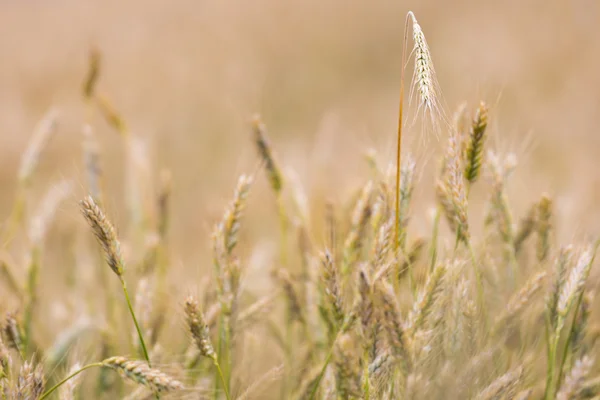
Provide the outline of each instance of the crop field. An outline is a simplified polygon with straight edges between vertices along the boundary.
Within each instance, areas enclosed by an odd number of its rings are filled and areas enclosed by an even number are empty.
[[[600,240],[600,4],[593,0],[424,1],[260,0],[243,2],[210,0],[140,1],[0,1],[0,390],[0,400],[87,399],[338,399],[536,399],[553,400],[600,399],[600,336],[598,247]]]

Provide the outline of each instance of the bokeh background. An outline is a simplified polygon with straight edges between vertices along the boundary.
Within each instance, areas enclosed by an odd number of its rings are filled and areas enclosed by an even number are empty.
[[[33,205],[59,178],[73,179],[76,193],[60,209],[57,217],[67,223],[54,225],[51,232],[85,229],[75,204],[84,194],[81,127],[85,117],[80,88],[86,72],[90,47],[97,47],[102,55],[102,70],[98,91],[107,96],[127,121],[129,128],[146,146],[149,175],[153,181],[161,169],[169,169],[173,177],[172,225],[170,235],[174,281],[183,292],[210,268],[209,234],[230,196],[239,174],[255,172],[259,163],[247,123],[254,112],[262,114],[279,162],[299,179],[318,220],[324,201],[342,202],[370,176],[364,153],[373,148],[383,168],[393,160],[405,14],[413,9],[429,42],[448,115],[464,100],[472,110],[483,99],[491,106],[490,147],[517,154],[519,166],[509,189],[517,218],[544,192],[550,193],[555,202],[557,240],[562,243],[600,233],[600,171],[598,159],[600,140],[600,3],[596,0],[419,1],[277,0],[229,1],[207,0],[140,1],[0,0],[0,218],[7,220],[14,199],[19,161],[36,123],[51,106],[60,110],[60,129],[43,155],[33,185]],[[272,263],[278,229],[273,197],[262,174],[252,194],[242,235],[247,258],[257,269]],[[417,216],[410,222],[416,231],[428,229],[427,210],[434,206],[433,180],[446,132],[425,135],[418,122],[407,131],[405,150],[414,154],[420,171],[415,206]],[[122,232],[127,223],[123,141],[97,113],[91,123],[102,145],[108,212]],[[474,192],[472,212],[483,209],[485,198]],[[56,271],[44,270],[45,277]]]

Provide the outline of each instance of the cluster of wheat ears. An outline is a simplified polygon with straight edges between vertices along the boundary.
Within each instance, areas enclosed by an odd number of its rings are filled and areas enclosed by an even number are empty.
[[[143,255],[132,269],[122,255],[120,238],[104,207],[100,158],[91,126],[83,126],[87,196],[78,204],[99,245],[91,255],[98,269],[93,314],[102,322],[94,356],[71,354],[72,345],[85,334],[90,322],[67,326],[51,347],[42,346],[36,333],[45,322],[39,311],[40,281],[46,232],[59,204],[70,195],[70,183],[55,184],[35,211],[28,211],[31,184],[43,150],[56,128],[57,114],[51,113],[41,121],[22,160],[14,209],[5,227],[0,268],[4,298],[17,299],[19,306],[4,314],[0,344],[0,396],[4,399],[144,398],[421,399],[600,399],[600,382],[594,357],[599,330],[591,323],[593,288],[588,280],[598,244],[556,246],[553,242],[552,200],[545,194],[515,223],[506,189],[515,165],[514,155],[502,156],[486,148],[488,108],[482,101],[471,113],[463,106],[451,121],[445,120],[431,57],[423,32],[412,13],[407,14],[404,43],[396,167],[385,173],[374,162],[372,178],[353,196],[348,213],[329,203],[322,221],[327,230],[326,243],[316,244],[307,215],[287,205],[301,189],[283,175],[259,116],[251,121],[251,132],[277,205],[280,262],[271,274],[276,290],[260,294],[243,284],[245,265],[237,247],[244,211],[256,174],[240,176],[231,201],[212,233],[213,273],[200,299],[167,290],[166,277],[175,266],[170,263],[168,240],[170,187],[168,174],[164,174],[150,212],[139,203],[131,206],[143,235],[153,239],[133,249]],[[408,56],[414,57],[413,95],[419,105],[417,117],[426,119],[448,139],[435,186],[437,201],[430,238],[417,237],[408,230],[415,179],[416,161],[402,154],[404,71]],[[100,68],[100,56],[93,51],[82,92],[88,116],[97,110],[121,136],[131,162],[127,168],[136,169],[135,142],[124,120],[96,89]],[[469,216],[469,191],[476,184],[487,186],[489,197],[481,238],[473,237]],[[178,303],[188,340],[179,344],[164,327],[166,303]],[[22,267],[10,257],[12,240],[22,234],[27,244],[27,261]],[[259,374],[248,369],[247,357],[273,361],[272,352],[279,360]],[[261,327],[260,350],[247,354],[248,331]],[[121,283],[124,301],[111,285]],[[135,284],[134,301],[130,298],[128,284]],[[66,285],[72,289],[75,284],[70,276]]]

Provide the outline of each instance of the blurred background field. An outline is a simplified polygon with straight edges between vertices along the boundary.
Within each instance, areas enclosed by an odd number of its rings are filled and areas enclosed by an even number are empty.
[[[0,11],[0,218],[7,220],[12,206],[20,157],[37,122],[51,106],[60,110],[60,128],[43,156],[33,184],[33,206],[50,186],[62,178],[74,179],[76,191],[60,209],[47,248],[52,258],[52,240],[87,230],[75,204],[85,194],[81,145],[84,111],[80,92],[91,46],[100,49],[103,69],[97,90],[108,97],[147,148],[150,175],[155,182],[161,169],[170,169],[173,179],[170,279],[180,293],[197,290],[210,265],[209,238],[212,224],[219,218],[240,173],[256,171],[259,163],[247,123],[254,112],[262,114],[280,163],[295,173],[311,200],[310,207],[321,208],[326,199],[342,202],[368,178],[367,149],[375,149],[382,167],[393,161],[404,16],[413,9],[426,33],[449,115],[464,100],[472,110],[481,99],[490,103],[491,141],[498,150],[514,152],[519,160],[519,173],[509,189],[518,216],[545,191],[555,198],[558,242],[600,232],[600,173],[597,154],[600,144],[600,4],[597,0],[420,1],[266,0],[244,1],[191,0],[155,1],[1,0]],[[262,175],[252,193],[242,231],[242,244],[259,286],[262,267],[266,276],[275,259],[278,216],[273,211],[273,197]],[[91,121],[102,147],[108,213],[119,230],[127,233],[123,142],[97,113]],[[417,125],[406,134],[406,150],[415,154],[419,175],[414,206],[416,214],[423,217],[433,205],[433,178],[446,132],[423,139]],[[410,222],[416,231],[428,232],[430,222],[416,217]],[[474,193],[472,207],[481,209],[485,198]],[[57,270],[44,268],[42,275],[50,280]]]

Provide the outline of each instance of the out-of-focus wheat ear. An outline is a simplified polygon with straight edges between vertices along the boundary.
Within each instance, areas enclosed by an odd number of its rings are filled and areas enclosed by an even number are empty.
[[[444,181],[440,179],[438,179],[435,186],[436,194],[437,199],[440,206],[443,211],[449,226],[452,232],[457,233],[457,228],[456,219],[457,219],[455,210],[452,201],[450,191]]]
[[[273,151],[267,137],[267,130],[265,125],[262,121],[260,115],[255,114],[252,119],[252,130],[254,137],[254,141],[258,150],[259,155],[264,162],[270,184],[275,193],[280,193],[283,187],[283,177],[273,155]]]
[[[16,399],[38,400],[44,391],[45,383],[44,375],[41,364],[36,363],[34,367],[34,360],[30,361],[25,361],[21,367],[19,373],[14,390],[11,398]]]
[[[192,335],[192,339],[202,355],[213,360],[217,358],[211,341],[208,327],[200,310],[197,301],[189,295],[185,302],[185,312],[189,331]]]
[[[226,256],[230,256],[237,244],[239,231],[241,220],[246,203],[253,181],[251,177],[245,175],[241,175],[235,189],[233,199],[227,208],[218,229],[223,243]]]
[[[60,387],[59,394],[59,400],[76,400],[76,391],[79,384],[81,380],[79,375],[72,378],[66,382]],[[80,369],[81,369],[81,365],[77,362],[78,363],[73,364],[68,373],[68,375],[71,375]]]
[[[393,230],[393,221],[390,220],[380,226],[374,240],[373,244],[372,255],[370,259],[370,270],[375,271],[383,266],[386,262],[392,248]]]
[[[56,109],[50,109],[37,125],[29,142],[29,144],[22,157],[18,174],[19,183],[27,187],[38,166],[41,154],[47,146],[50,140],[56,132],[58,124],[58,118],[59,114]]]
[[[575,300],[581,294],[583,290],[591,269],[595,255],[595,249],[586,248],[582,250],[576,262],[570,272],[569,272],[560,292],[556,308],[557,316],[556,333],[560,333],[564,325],[567,316]]]
[[[358,367],[354,355],[353,348],[354,344],[350,334],[342,334],[335,343],[334,359],[336,384],[336,391],[338,396],[344,399],[356,396],[359,392]]]
[[[400,206],[398,218],[396,222],[399,226],[399,240],[398,247],[404,250],[406,245],[407,231],[409,219],[410,204],[415,185],[414,179],[416,163],[410,155],[405,157],[401,170],[400,195]]]
[[[470,133],[467,127],[471,125],[469,119],[470,119],[468,111],[467,102],[461,102],[453,114],[452,119],[452,127],[455,129],[459,136],[463,137]],[[467,142],[463,142],[465,146],[466,146]],[[466,152],[466,148],[465,148],[463,152]]]
[[[408,318],[405,328],[409,333],[410,335],[414,336],[417,331],[422,328],[434,304],[442,289],[442,282],[447,270],[446,264],[439,263],[434,269],[428,277],[424,287],[419,293]]]
[[[600,391],[600,377],[591,378],[586,380],[583,384],[581,389],[581,393],[585,398],[589,398],[594,400],[598,400],[599,395]]]
[[[534,390],[530,388],[521,391],[517,393],[513,399],[514,400],[528,400],[532,398],[533,391]]]
[[[557,319],[557,307],[559,298],[568,272],[574,260],[574,251],[572,245],[561,248],[556,261],[556,270],[554,276],[553,283],[546,302],[546,306],[548,314],[548,318],[552,329],[556,329]]]
[[[557,395],[556,400],[568,400],[581,398],[582,392],[584,388],[584,383],[588,376],[593,365],[593,360],[587,355],[576,361],[573,368],[566,377],[565,381]]]
[[[512,296],[504,310],[501,314],[497,316],[492,331],[496,331],[505,326],[507,322],[519,314],[524,309],[526,305],[530,303],[533,297],[543,286],[544,281],[547,276],[547,271],[541,271],[530,278],[524,286],[516,293]]]
[[[513,397],[518,386],[524,378],[524,370],[523,366],[519,366],[496,379],[480,392],[475,398],[478,400],[488,400],[504,398],[511,398]]]
[[[394,355],[398,359],[403,371],[406,377],[411,369],[412,362],[410,348],[407,336],[402,323],[400,312],[393,289],[387,284],[381,282],[374,286],[380,303],[381,311],[383,315],[382,321],[383,327],[386,333],[388,341]]]
[[[14,349],[22,358],[24,357],[22,345],[23,341],[21,329],[14,313],[7,313],[5,320],[5,323],[3,328],[4,334],[10,348]]]
[[[83,82],[82,89],[82,93],[84,100],[89,101],[94,97],[96,85],[98,81],[100,75],[101,69],[101,56],[100,52],[97,48],[93,47],[89,50],[88,63],[88,68],[87,73]]]
[[[303,324],[306,322],[303,309],[300,302],[298,294],[295,288],[289,273],[285,270],[281,269],[275,272],[275,276],[282,288],[286,296],[288,304],[288,315],[290,322],[297,321]]]
[[[467,144],[465,156],[466,158],[464,175],[468,183],[472,184],[477,180],[480,175],[481,167],[483,163],[483,152],[486,135],[485,135],[488,122],[488,109],[485,103],[481,102],[476,112],[473,120],[471,126],[469,138]]]
[[[467,211],[467,195],[465,185],[464,172],[460,150],[459,136],[453,133],[449,138],[449,143],[447,153],[448,164],[446,184],[450,192],[450,196],[455,212],[456,221],[459,232],[459,238],[465,242],[468,242],[469,236],[469,229]]]
[[[134,304],[136,316],[138,317],[138,323],[144,332],[144,336],[149,337],[153,337],[152,326],[152,321],[153,305],[152,298],[154,295],[153,282],[150,282],[148,278],[143,277],[138,281],[135,293],[135,300]],[[137,348],[141,349],[141,344],[139,341],[139,337],[136,332],[132,332],[133,343],[136,343]]]
[[[362,339],[363,355],[366,359],[366,364],[370,363],[374,358],[377,353],[378,347],[377,339],[380,328],[380,321],[376,314],[377,310],[375,308],[373,296],[373,288],[366,270],[362,268],[359,273],[358,284],[359,302],[359,310],[358,312],[361,324],[361,335]]]
[[[537,257],[540,262],[544,261],[547,259],[550,247],[550,232],[552,228],[551,224],[552,210],[552,201],[549,196],[545,194],[538,204],[536,229],[538,237]]]
[[[156,369],[150,368],[145,362],[129,360],[124,357],[117,356],[106,359],[101,362],[102,366],[116,370],[120,375],[129,379],[140,385],[144,386],[156,393],[176,391],[184,389],[184,385],[182,383],[168,375]]]
[[[106,97],[102,95],[96,95],[95,97],[96,103],[101,113],[106,120],[109,125],[123,137],[128,137],[129,133],[128,128],[123,118],[117,111],[114,107]]]
[[[9,381],[10,379],[12,367],[12,357],[11,357],[8,349],[4,343],[0,334],[0,389],[1,389],[4,381]]]
[[[590,347],[587,343],[584,343],[584,339],[586,335],[592,307],[594,296],[593,292],[590,291],[584,292],[579,309],[576,315],[576,319],[573,323],[573,327],[570,339],[572,352],[575,355],[581,355],[587,353]]]
[[[422,255],[425,247],[427,243],[424,238],[418,237],[411,244],[404,259],[400,265],[397,277],[396,277],[399,281],[403,279],[407,272],[409,272],[409,268],[411,268],[418,262]]]
[[[537,217],[537,211],[538,209],[537,204],[530,208],[525,216],[520,220],[514,239],[514,250],[516,254],[518,254],[526,240],[527,240],[533,231],[536,225]]]
[[[70,195],[72,188],[72,182],[66,180],[62,180],[50,188],[44,197],[39,207],[36,211],[31,220],[29,228],[29,238],[33,247],[39,248],[44,240],[50,224],[60,204]]]
[[[267,383],[272,382],[278,379],[282,376],[283,370],[283,366],[279,365],[270,369],[265,373],[261,375],[258,379],[254,380],[250,386],[245,389],[243,393],[236,397],[236,400],[241,400],[258,399],[257,395],[259,395],[261,391],[265,389]]]
[[[340,274],[331,254],[327,249],[321,255],[321,274],[322,290],[324,297],[326,309],[330,310],[336,328],[339,328],[342,324],[344,320],[344,314],[342,302],[342,294],[341,289]]]
[[[171,172],[167,169],[163,169],[160,174],[160,182],[157,200],[158,217],[157,226],[157,230],[163,244],[166,240],[170,219],[169,207],[172,194],[172,177]]]
[[[351,271],[354,265],[359,258],[363,243],[366,239],[368,224],[372,211],[371,203],[373,184],[369,181],[362,190],[353,210],[352,214],[350,231],[348,234],[344,243],[343,254],[342,276],[347,276]]]
[[[266,296],[262,297],[240,312],[238,315],[236,323],[236,329],[242,331],[250,326],[257,321],[259,321],[270,313],[273,308],[274,301],[279,294],[279,291]]]
[[[124,272],[124,266],[120,250],[120,243],[112,225],[105,215],[101,208],[97,205],[92,197],[89,196],[80,202],[80,207],[83,215],[87,221],[104,251],[106,259],[108,264],[115,274],[121,278]]]
[[[101,156],[100,151],[100,147],[91,125],[85,124],[82,129],[83,135],[83,160],[85,168],[86,181],[88,190],[91,196],[97,204],[102,204],[102,188],[103,170],[100,160]]]

